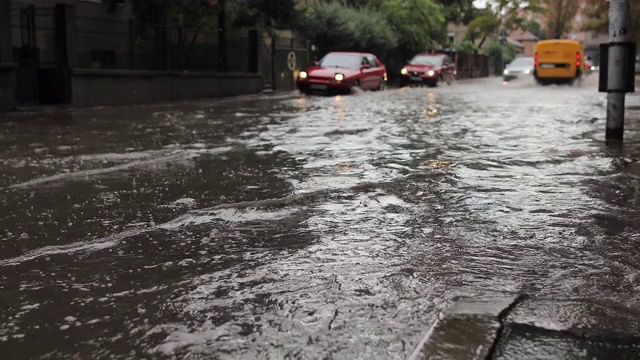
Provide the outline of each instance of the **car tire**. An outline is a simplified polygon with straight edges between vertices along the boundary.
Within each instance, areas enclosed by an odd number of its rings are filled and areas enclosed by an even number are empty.
[[[386,82],[387,81],[381,80],[379,85],[377,89],[375,90],[378,91],[382,91],[386,90],[387,84],[386,86]]]
[[[364,92],[364,89],[362,89],[361,84],[359,80],[355,80],[355,81],[351,87],[348,91],[348,93],[355,94],[361,93]]]

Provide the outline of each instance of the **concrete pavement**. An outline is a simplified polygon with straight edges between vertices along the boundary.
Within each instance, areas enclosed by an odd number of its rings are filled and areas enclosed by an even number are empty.
[[[640,307],[615,302],[586,299],[574,299],[562,301],[513,295],[503,297],[481,298],[461,298],[443,311],[408,360],[429,359],[467,359],[471,360],[488,359],[516,359],[520,360],[551,359],[640,359]]]

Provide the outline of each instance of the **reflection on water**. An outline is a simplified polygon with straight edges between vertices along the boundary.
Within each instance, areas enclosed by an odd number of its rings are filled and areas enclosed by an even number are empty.
[[[588,80],[580,87],[535,87],[524,81],[505,85],[493,78],[433,89],[415,88],[351,96],[234,100],[178,106],[71,111],[62,122],[46,117],[0,124],[0,204],[0,287],[0,350],[17,358],[183,357],[268,358],[404,359],[411,352],[437,310],[456,296],[516,291],[557,299],[591,297],[638,304],[640,250],[640,182],[634,160],[639,158],[637,126],[630,124],[627,144],[616,150],[603,145],[603,97]]]

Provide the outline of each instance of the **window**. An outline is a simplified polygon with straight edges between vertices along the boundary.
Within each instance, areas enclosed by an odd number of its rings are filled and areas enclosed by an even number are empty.
[[[371,56],[367,56],[366,59],[368,60],[368,64],[373,68],[378,67],[378,65],[374,58]]]

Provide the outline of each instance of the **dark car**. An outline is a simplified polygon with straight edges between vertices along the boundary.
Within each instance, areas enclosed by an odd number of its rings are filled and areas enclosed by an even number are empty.
[[[387,74],[385,65],[374,55],[369,53],[343,52],[332,52],[327,54],[318,62],[308,69],[300,71],[297,77],[297,85],[301,92],[308,94],[316,92],[331,93],[347,93],[351,91],[353,87],[359,87],[365,90],[383,90],[386,86]]]
[[[454,80],[456,73],[456,68],[450,57],[444,54],[426,53],[421,53],[414,56],[401,70],[400,86],[405,86],[413,83],[420,84],[425,84],[429,86],[437,86],[439,82],[443,81],[450,85]]]

